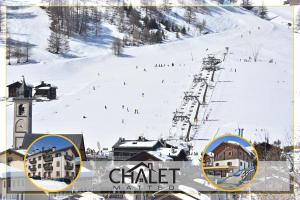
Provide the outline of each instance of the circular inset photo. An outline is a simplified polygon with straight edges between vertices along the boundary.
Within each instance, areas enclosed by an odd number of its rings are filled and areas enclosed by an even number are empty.
[[[250,142],[238,136],[232,135],[227,134],[217,138],[210,142],[206,147],[202,155],[202,170],[206,179],[218,189],[225,191],[239,191],[245,188],[254,180],[258,170],[258,157],[257,153],[255,149]]]
[[[39,138],[32,143],[27,150],[24,161],[24,166],[26,174],[29,179],[35,186],[44,191],[49,192],[57,192],[66,190],[74,184],[79,176],[82,164],[81,163],[81,158],[79,150],[73,142],[67,138],[59,135],[46,135]]]

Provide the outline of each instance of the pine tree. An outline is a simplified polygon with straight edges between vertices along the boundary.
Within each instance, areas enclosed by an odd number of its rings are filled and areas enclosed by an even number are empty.
[[[50,36],[48,40],[49,44],[48,45],[48,51],[55,54],[59,54],[66,53],[69,49],[69,43],[66,37],[62,33],[58,32],[56,32],[52,31]]]
[[[183,35],[187,34],[186,29],[184,26],[181,30],[181,32]]]

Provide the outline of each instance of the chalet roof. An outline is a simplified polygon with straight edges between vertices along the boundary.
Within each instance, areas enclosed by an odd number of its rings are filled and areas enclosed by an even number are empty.
[[[182,149],[166,148],[162,147],[163,148],[159,148],[155,151],[143,151],[133,156],[129,159],[127,160],[135,160],[137,158],[141,157],[142,154],[144,158],[146,153],[149,157],[151,157],[155,159],[153,160],[168,161],[173,161],[173,159],[179,156],[181,152],[184,152],[184,150]]]
[[[140,137],[136,140],[127,140],[124,138],[119,138],[119,139],[113,146],[113,148],[151,148],[159,144],[162,146],[164,146],[164,144],[159,140],[149,140],[143,137]]]
[[[212,151],[212,152],[216,152],[215,151],[220,145],[225,144],[225,145],[228,144],[238,147],[239,147],[246,153],[251,156],[252,154],[253,156],[253,153],[250,149],[250,148],[243,147],[242,145],[237,142],[231,141],[227,141],[225,142],[220,143],[217,147],[215,147]],[[251,148],[252,150],[252,147]]]
[[[17,82],[12,83],[6,86],[9,87],[15,87],[19,88],[22,84],[20,81],[15,81]]]
[[[42,136],[48,135],[50,134],[25,134],[25,136],[22,144],[21,149],[28,149],[29,146],[37,139]],[[83,134],[61,134],[61,136],[63,136],[71,140],[76,146],[80,151],[81,145],[82,143],[84,148],[84,141]],[[86,158],[85,151],[85,149],[80,153],[84,153],[84,155],[81,155],[83,160],[87,159]]]

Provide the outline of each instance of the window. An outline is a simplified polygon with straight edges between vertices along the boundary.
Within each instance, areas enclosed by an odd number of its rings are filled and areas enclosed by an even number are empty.
[[[38,160],[41,160],[41,156],[40,157],[39,155]]]
[[[38,164],[38,168],[41,168],[41,164]]]
[[[58,171],[56,171],[56,176],[59,177],[60,177],[60,172]]]
[[[231,156],[232,154],[232,152],[230,150],[228,153],[228,156]]]
[[[72,174],[73,178],[75,174],[73,171]]]
[[[20,104],[18,107],[18,115],[23,115],[25,111],[25,108],[23,104]]]
[[[229,166],[232,166],[232,162],[227,162],[228,167]]]
[[[61,153],[56,153],[55,157],[61,157]]]
[[[41,176],[41,172],[38,172],[38,176]]]
[[[60,167],[60,162],[58,160],[56,163],[56,167]]]
[[[219,166],[219,163],[216,163],[215,166]]]
[[[244,163],[240,162],[240,166],[243,166],[243,164]]]

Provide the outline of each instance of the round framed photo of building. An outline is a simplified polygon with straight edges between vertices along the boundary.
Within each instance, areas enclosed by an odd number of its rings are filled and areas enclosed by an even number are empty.
[[[227,134],[216,138],[207,145],[202,155],[202,172],[204,173],[204,177],[213,185],[220,190],[229,192],[240,191],[246,188],[255,178],[257,174],[258,168],[258,157],[257,153],[255,149],[250,142],[241,137],[235,135]]]
[[[24,166],[26,174],[29,179],[35,186],[44,191],[49,192],[58,192],[67,190],[70,187],[76,182],[79,176],[81,169],[82,165],[80,151],[73,142],[69,139],[63,136],[59,135],[45,135],[35,140],[29,147],[25,155],[24,162]]]

